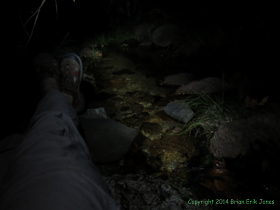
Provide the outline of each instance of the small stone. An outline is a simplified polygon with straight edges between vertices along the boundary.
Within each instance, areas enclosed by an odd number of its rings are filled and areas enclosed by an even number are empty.
[[[193,112],[185,103],[181,102],[174,102],[170,103],[166,106],[163,108],[165,113],[174,118],[178,120],[186,123],[188,122],[193,118],[194,114]]]
[[[135,104],[131,106],[130,109],[132,112],[133,113],[141,113],[142,112],[144,108],[143,105],[139,104]]]

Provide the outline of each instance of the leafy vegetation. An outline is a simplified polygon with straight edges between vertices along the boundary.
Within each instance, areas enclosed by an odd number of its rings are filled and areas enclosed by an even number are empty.
[[[92,65],[96,66],[98,58],[98,54],[100,51],[102,45],[102,48],[113,47],[120,48],[121,44],[125,43],[138,42],[138,37],[134,35],[134,33],[128,30],[122,29],[118,29],[107,33],[97,35],[94,37],[89,38],[88,41],[90,43],[92,52],[90,58],[85,61],[84,62],[84,67],[86,71],[91,68]]]
[[[106,46],[118,46],[123,43],[125,42],[138,41],[138,37],[131,31],[124,29],[118,29],[107,33],[101,34],[90,39],[90,42],[97,46],[103,45]]]
[[[229,122],[239,118],[243,116],[244,105],[240,104],[233,100],[229,97],[225,97],[219,94],[211,95],[203,94],[205,95],[190,96],[185,99],[186,104],[192,109],[196,116],[190,121],[184,125],[185,130],[179,134],[187,134],[194,133],[195,136],[200,135],[205,135],[209,140],[217,130],[220,124],[225,122]]]

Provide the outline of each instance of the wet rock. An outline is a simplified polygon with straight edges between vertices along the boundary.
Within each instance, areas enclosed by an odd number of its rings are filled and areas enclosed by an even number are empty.
[[[144,105],[142,106],[146,109],[147,108],[151,108],[152,104],[153,103],[148,102],[144,101],[143,102],[139,102],[139,104]],[[153,97],[151,101],[150,99],[151,102],[155,99]]]
[[[178,101],[175,102],[169,103],[168,105],[163,108],[164,112],[170,116],[178,120],[186,123],[190,121],[193,117],[194,115],[193,111],[183,102]]]
[[[121,205],[122,209],[151,209],[155,210],[170,209],[174,210],[189,209],[193,210],[194,209],[213,209],[209,204],[205,205],[199,205],[189,204],[188,201],[203,200],[206,196],[208,199],[209,195],[202,195],[205,197],[203,199],[199,198],[197,194],[194,193],[194,190],[187,187],[183,187],[187,182],[183,180],[179,181],[175,181],[171,178],[165,179],[155,176],[149,176],[146,174],[130,174],[126,175],[114,175],[106,178],[106,180],[112,193],[112,197],[118,201]]]
[[[182,132],[183,131],[183,127],[181,126],[175,126],[171,131],[171,133],[178,134]]]
[[[144,108],[143,105],[139,104],[133,104],[130,108],[130,109],[132,112],[133,113],[138,113],[142,112]]]
[[[188,161],[187,160],[187,158],[184,154],[177,152],[179,151],[167,151],[163,154],[162,159],[163,160],[164,160],[163,164],[163,168],[168,172],[172,172],[177,169],[183,168],[184,166],[184,162]]]
[[[161,123],[163,120],[161,118],[154,114],[154,115],[149,116],[145,118],[145,122],[146,121],[150,123]]]
[[[188,73],[179,73],[177,74],[169,75],[165,77],[161,83],[163,85],[175,85],[173,86],[177,85],[179,86],[186,85],[192,81],[193,77],[194,76]]]
[[[111,117],[117,120],[122,120],[126,118],[129,118],[134,115],[138,115],[144,112],[147,113],[151,110],[152,103],[155,99],[147,93],[139,91],[136,92],[128,92],[124,94],[120,94],[113,98],[108,100],[107,101],[103,106],[107,109],[106,110]],[[114,115],[114,117],[111,116]]]
[[[142,113],[135,115],[132,116],[127,118],[122,119],[121,122],[126,125],[130,127],[136,128],[136,129],[140,130],[141,127],[143,122],[142,118],[145,118],[147,115],[147,113],[143,113],[142,111]]]
[[[109,89],[114,89],[112,90],[117,89],[118,89],[122,88],[127,85],[127,81],[123,80],[116,80],[110,79],[112,80],[104,80],[103,82],[104,86],[108,88]]]
[[[208,77],[198,81],[193,81],[186,85],[178,88],[175,93],[176,94],[180,95],[189,94],[206,94],[220,92],[226,90],[228,87],[228,85],[224,83],[221,79],[213,77]]]
[[[162,47],[166,47],[173,43],[180,34],[180,28],[177,26],[170,24],[169,25],[165,25],[160,27],[153,31],[152,36],[151,35],[153,43],[157,45],[158,46]]]
[[[159,87],[156,83],[154,78],[147,78],[146,75],[138,72],[135,72],[135,74],[131,74],[117,75],[113,78],[108,79],[108,78],[97,80],[97,84],[106,88],[107,88],[106,91],[111,91],[113,88],[113,91],[123,95],[127,93],[139,92],[143,92],[147,95],[157,95],[162,97],[166,97],[167,93],[171,91],[163,87]]]
[[[143,123],[140,129],[142,134],[146,137],[148,137],[152,139],[159,139],[161,137],[162,133],[161,130],[162,132],[161,126],[155,123],[150,123],[146,122],[144,123]]]
[[[183,126],[183,124],[178,122],[172,121],[162,121],[164,122],[160,122],[159,124],[162,128],[162,131],[165,132],[169,130],[173,130],[175,131],[171,131],[171,133],[176,133],[179,131],[176,132],[176,130],[174,130],[175,127],[180,128],[184,127]]]
[[[134,74],[134,72],[129,69],[123,69],[118,71],[112,72],[113,75],[117,75],[130,74]]]
[[[246,119],[242,119],[227,123],[221,124],[218,130],[213,137],[210,142],[210,150],[213,155],[217,158],[235,158],[240,155],[244,156],[249,152],[252,147],[258,147],[257,142],[259,141],[263,142],[271,147],[271,148],[280,147],[280,119],[274,116],[273,114],[268,113],[266,114],[261,114],[250,117]]]
[[[159,106],[156,113],[157,116],[161,118],[164,122],[173,122],[178,121],[176,120],[165,113],[163,110],[164,107],[160,108]],[[155,108],[157,108],[156,106]]]
[[[148,138],[144,141],[143,146],[143,150],[147,155],[147,160],[148,164],[156,170],[176,173],[182,169],[186,171],[187,169],[186,162],[191,158],[198,155],[198,150],[194,142],[193,138],[180,135],[175,135],[165,134],[161,139],[157,139],[151,140]]]

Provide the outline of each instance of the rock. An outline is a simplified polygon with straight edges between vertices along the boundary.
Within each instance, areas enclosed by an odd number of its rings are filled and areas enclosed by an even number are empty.
[[[128,51],[129,49],[129,44],[125,43],[124,42],[121,46],[122,50],[124,51]]]
[[[146,121],[150,123],[161,123],[163,120],[161,118],[154,114],[154,115],[149,116],[145,118],[145,122]]]
[[[162,135],[162,130],[161,126],[155,123],[144,122],[141,127],[140,129],[142,134],[146,137],[149,137],[151,139],[160,139]]]
[[[130,75],[135,73],[131,70],[129,69],[121,69],[123,70],[119,70],[111,73],[114,75]]]
[[[185,123],[189,122],[193,117],[194,116],[194,112],[186,105],[186,103],[178,101],[179,102],[174,102],[170,103],[166,106],[163,109],[166,114],[176,119]]]
[[[140,42],[139,46],[144,48],[148,48],[152,46],[152,43],[149,41],[145,41],[141,43]]]
[[[251,117],[230,122],[221,124],[218,130],[210,141],[210,150],[213,155],[217,158],[235,158],[240,155],[244,156],[249,152],[252,147],[260,147],[256,144],[260,141],[266,144],[271,148],[280,147],[280,119],[269,113],[256,115]]]
[[[117,174],[106,178],[108,185],[112,192],[112,196],[116,201],[120,203],[123,209],[148,209],[159,210],[163,209],[182,210],[180,209],[197,210],[202,209],[204,210],[213,209],[213,207],[207,203],[199,205],[194,205],[193,201],[202,200],[206,197],[209,198],[209,195],[204,192],[199,193],[195,193],[194,190],[187,187],[182,187],[187,185],[187,181],[182,180],[174,182],[174,178],[163,179],[159,176],[150,176],[147,174],[135,174],[119,175]]]
[[[171,172],[177,169],[184,168],[184,162],[188,161],[187,160],[187,158],[184,154],[177,151],[167,151],[163,153],[162,160],[164,160],[163,165],[163,170],[166,170],[167,172]]]
[[[181,95],[188,94],[206,94],[219,92],[224,91],[230,87],[221,80],[221,79],[213,77],[208,77],[198,81],[194,81],[184,86],[179,87],[176,91],[175,94]]]
[[[133,113],[141,113],[142,112],[144,108],[143,105],[139,104],[133,104],[130,108],[130,109],[132,112]]]
[[[134,31],[135,35],[139,38],[140,41],[145,40],[149,40],[150,38],[152,29],[155,27],[153,24],[152,24],[145,23],[141,24],[137,26],[136,26]]]
[[[138,130],[128,127],[122,124],[111,119],[107,119],[101,118],[97,119],[84,117],[80,117],[81,126],[82,126],[85,137],[93,162],[102,163],[107,163],[116,161],[120,159],[128,150],[133,140],[138,134]]]
[[[85,81],[91,84],[93,88],[97,88],[96,83],[95,77],[91,74],[91,75],[84,73],[83,74],[83,81]]]
[[[80,117],[85,118],[102,118],[106,119],[110,118],[108,117],[106,112],[104,108],[105,107],[99,107],[101,108],[93,109],[87,109],[85,113],[82,115],[80,115]]]
[[[124,79],[120,80],[106,79],[108,80],[104,80],[104,86],[109,89],[118,89],[122,88],[127,85],[127,81]]]
[[[173,86],[177,85],[179,86],[186,85],[192,81],[193,77],[194,76],[188,73],[179,73],[177,74],[169,75],[165,77],[163,81],[162,80],[161,85],[175,85]]]
[[[81,50],[80,57],[90,58],[93,59],[94,57],[94,50],[88,48],[84,48]]]
[[[171,130],[171,133],[174,133],[179,134],[177,133],[178,131],[177,129],[177,131],[175,130],[173,129],[176,127],[181,127],[181,128],[183,127],[182,123],[177,122],[173,121],[163,121],[159,123],[162,128],[163,133],[164,132],[168,132],[167,131]],[[179,131],[182,132],[184,130]]]
[[[163,135],[161,139],[152,139],[148,138],[143,142],[142,151],[146,154],[147,158],[147,163],[155,170],[178,173],[181,171],[185,172],[180,176],[186,176],[187,165],[187,161],[196,156],[199,155],[199,150],[197,146],[193,137],[187,137],[183,135],[172,135],[168,134]]]
[[[155,45],[162,47],[166,47],[172,44],[177,38],[180,34],[180,30],[178,26],[173,25],[169,24],[170,25],[165,25],[160,27],[153,31],[152,36],[152,40]]]

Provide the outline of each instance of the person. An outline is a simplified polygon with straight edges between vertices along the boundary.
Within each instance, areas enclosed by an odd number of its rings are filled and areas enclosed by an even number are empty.
[[[34,57],[34,66],[40,82],[43,95],[30,122],[29,127],[22,140],[11,155],[10,150],[16,143],[17,136],[8,137],[6,140],[0,142],[2,157],[1,161],[5,163],[1,169],[1,173],[5,170],[5,174],[0,178],[0,210],[7,210],[13,209],[20,210],[26,209],[31,210],[75,210],[120,209],[119,205],[110,195],[110,191],[103,178],[96,167],[91,161],[89,151],[85,142],[77,128],[79,122],[76,110],[79,105],[79,88],[83,73],[82,62],[79,56],[74,53],[69,53],[64,56],[59,67],[59,65],[55,58],[50,54],[45,52],[41,52]],[[2,160],[4,156],[7,160]]]

